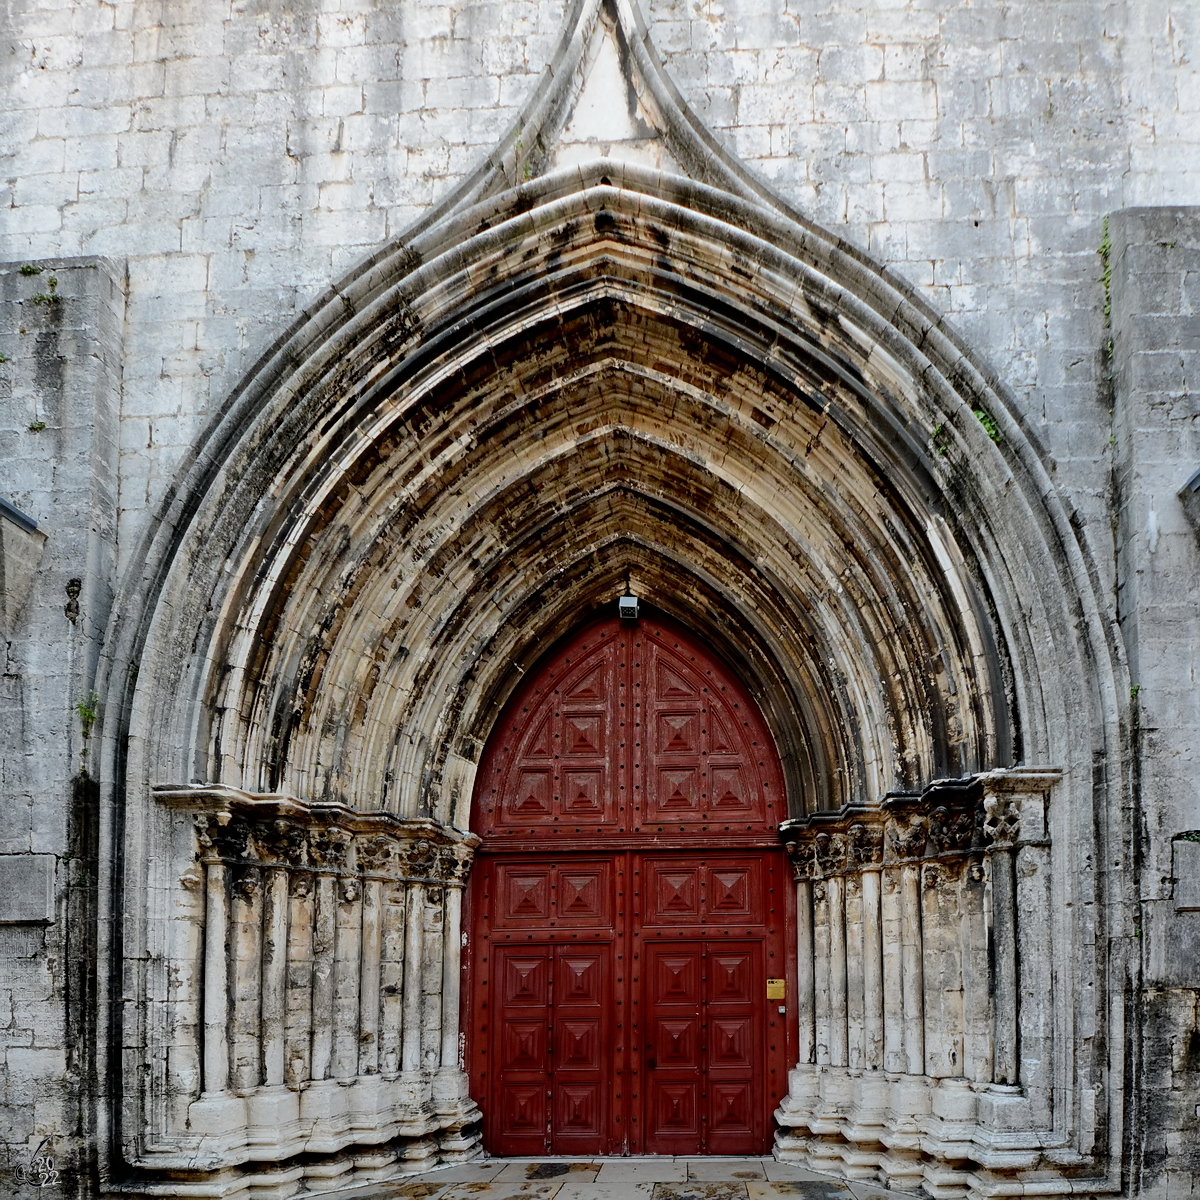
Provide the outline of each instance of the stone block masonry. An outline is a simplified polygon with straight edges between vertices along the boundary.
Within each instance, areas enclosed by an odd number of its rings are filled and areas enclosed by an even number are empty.
[[[1118,593],[1121,623],[1129,656],[1138,749],[1137,805],[1140,837],[1140,910],[1134,915],[1132,960],[1139,967],[1145,1031],[1141,1048],[1146,1096],[1135,1127],[1141,1154],[1141,1187],[1169,1196],[1187,1196],[1200,1175],[1200,911],[1195,906],[1200,826],[1200,611],[1196,591],[1200,572],[1200,531],[1184,507],[1183,494],[1200,461],[1200,208],[1127,209],[1110,217],[1111,339],[1118,518]]]
[[[32,533],[1,512],[6,610],[18,568],[31,573],[20,583],[25,596],[5,624],[0,697],[0,958],[6,965],[0,976],[0,1110],[9,1168],[27,1171],[35,1158],[51,1159],[63,1184],[76,1190],[89,1175],[87,1144],[89,1124],[79,1090],[86,1082],[86,1042],[95,1035],[97,1016],[93,944],[97,915],[94,872],[96,789],[88,774],[91,730],[98,712],[94,688],[97,659],[115,584],[117,457],[124,302],[123,270],[102,259],[50,259],[0,266],[0,394],[0,474],[8,500],[37,527]],[[21,563],[9,549],[18,535],[37,544]]]
[[[0,224],[0,260],[97,253],[129,258],[130,325],[124,376],[128,432],[123,434],[122,547],[131,549],[202,420],[306,303],[384,240],[398,236],[479,163],[530,94],[561,30],[563,4],[513,0],[456,6],[427,1],[391,7],[365,0],[334,8],[307,3],[284,12],[205,2],[148,13],[130,0],[110,5],[10,11],[0,114]],[[827,7],[800,2],[657,0],[646,12],[650,30],[684,96],[724,140],[811,217],[838,230],[923,289],[1014,386],[1106,563],[1107,401],[1100,392],[1097,248],[1102,214],[1125,205],[1178,203],[1196,192],[1200,155],[1194,75],[1195,6],[1170,0],[1124,7],[979,4],[942,10],[850,0]],[[176,281],[175,259],[187,262],[186,280]]]
[[[819,0],[298,0],[294,3],[27,0],[0,13],[0,1193],[86,1200],[130,1186],[284,1196],[475,1149],[471,1107],[457,1074],[457,878],[436,879],[417,842],[460,853],[488,705],[591,603],[596,580],[639,579],[650,604],[681,598],[784,714],[796,812],[862,802],[862,829],[884,829],[888,788],[1040,765],[1058,781],[1021,801],[1016,838],[874,859],[819,863],[800,880],[811,1017],[781,1146],[863,1179],[919,1182],[943,1198],[1109,1190],[1166,1200],[1200,1196],[1200,615],[1200,535],[1183,493],[1200,468],[1200,209],[1200,35],[1200,5],[1182,0],[1116,4]],[[692,179],[621,173],[621,150],[592,135],[573,147],[576,176],[540,177],[591,59],[612,67],[641,136],[676,99],[699,152],[653,161]],[[727,151],[783,198],[739,188]]]

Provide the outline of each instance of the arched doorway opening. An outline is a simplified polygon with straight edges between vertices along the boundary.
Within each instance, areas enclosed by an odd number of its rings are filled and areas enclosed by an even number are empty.
[[[113,1168],[147,1183],[184,1170],[262,1191],[327,1174],[366,1146],[405,1164],[476,1153],[481,1116],[460,1058],[460,962],[480,966],[479,945],[462,948],[456,907],[477,834],[465,831],[485,743],[502,711],[547,646],[625,581],[690,627],[751,682],[781,754],[797,851],[799,981],[814,1003],[796,1007],[778,1154],[905,1186],[944,1181],[967,1157],[985,1172],[960,1185],[976,1196],[1101,1147],[1119,1167],[1122,1086],[1097,1101],[1096,1073],[1122,1071],[1121,1007],[1110,1008],[1106,923],[1122,893],[1092,869],[1123,849],[1124,807],[1121,655],[1092,583],[1099,576],[1033,442],[966,349],[887,273],[823,234],[701,185],[597,163],[444,216],[348,281],[250,375],[199,443],[113,612],[95,751],[104,824],[98,894],[114,896],[113,940],[98,965],[106,1034],[96,1041],[98,1076],[112,1080]],[[1016,1007],[993,1001],[986,936],[1006,923],[1000,965]],[[1076,996],[1081,1037],[1052,1022],[1051,996]],[[963,857],[1000,854],[990,894]],[[550,821],[530,840],[538,850],[571,843]],[[897,1061],[887,1031],[903,1031],[904,1071],[870,1067]],[[706,852],[704,821],[671,836]],[[962,806],[944,804],[946,780],[960,784]],[[937,1135],[911,1133],[933,1111]],[[997,420],[995,442],[974,413]]]
[[[476,783],[471,827],[482,838],[469,895],[468,1035],[472,1094],[484,1113],[484,1145],[495,1154],[766,1153],[773,1134],[771,1114],[787,1089],[795,966],[789,954],[792,888],[776,830],[787,810],[779,755],[762,715],[746,688],[712,650],[674,621],[654,615],[633,621],[605,618],[568,637],[544,658],[507,705],[485,748]]]

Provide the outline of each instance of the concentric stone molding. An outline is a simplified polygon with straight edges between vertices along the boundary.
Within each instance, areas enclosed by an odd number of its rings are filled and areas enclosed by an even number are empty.
[[[448,202],[329,291],[248,374],[213,416],[133,560],[146,566],[123,582],[105,644],[98,757],[104,824],[101,927],[116,930],[101,961],[98,1075],[113,1081],[97,1119],[108,1179],[136,1175],[185,1125],[202,1070],[171,1050],[175,1022],[203,1024],[181,993],[175,965],[197,954],[199,888],[182,884],[198,853],[193,819],[152,786],[168,779],[244,796],[228,827],[260,796],[295,796],[362,847],[349,812],[382,813],[404,825],[467,829],[478,754],[502,705],[543,652],[631,582],[641,597],[706,637],[751,686],[782,753],[790,812],[829,835],[828,855],[884,854],[877,874],[918,872],[920,903],[964,902],[979,921],[1000,851],[972,815],[972,850],[929,858],[930,837],[954,839],[961,810],[922,808],[923,783],[1021,761],[1061,764],[1043,846],[1013,849],[1016,888],[1023,855],[1050,857],[1049,985],[1062,1000],[1046,1043],[1054,1111],[1017,1121],[1056,1147],[1043,1192],[1076,1190],[1060,1164],[1077,1155],[1094,1191],[1121,1177],[1125,988],[1133,898],[1119,865],[1130,854],[1128,679],[1084,531],[1057,491],[1038,444],[992,372],[909,287],[834,236],[800,219],[726,155],[691,180],[605,160],[528,179],[519,146],[549,146],[597,20],[616,20],[677,164],[702,162],[708,142],[661,77],[633,8],[581,2],[523,125]],[[803,884],[852,913],[873,870],[830,871]],[[204,1153],[252,1158],[250,1125],[218,1115]],[[264,903],[263,867],[218,853],[212,869],[260,882],[228,891],[230,906]],[[902,1069],[933,1097],[971,1086],[928,1070],[924,1050]],[[861,923],[822,919],[811,899],[813,930],[828,928],[832,953]],[[920,857],[891,862],[890,821],[900,839],[925,837]],[[280,865],[270,870],[333,888],[338,874]],[[281,809],[269,819],[302,830],[305,862],[313,852],[311,825]],[[924,1174],[923,1149],[906,1146],[897,1178]],[[800,1076],[836,1077],[832,1060],[801,1062]],[[992,1183],[954,1166],[957,1194]],[[855,812],[854,835],[814,813]],[[792,1114],[816,1113],[799,1082]],[[996,792],[994,828],[1010,824]],[[975,415],[994,419],[997,443]]]

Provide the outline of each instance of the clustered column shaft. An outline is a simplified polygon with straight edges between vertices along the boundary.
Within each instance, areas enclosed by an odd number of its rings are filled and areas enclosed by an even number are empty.
[[[443,1126],[464,1147],[462,1126],[479,1115],[469,1100],[458,1056],[462,891],[476,838],[423,822],[304,810],[294,814],[231,811],[201,812],[195,821],[203,870],[203,926],[199,947],[202,1081],[193,1098],[207,1105],[196,1126],[220,1126],[213,1113],[223,1113],[225,1139],[236,1134],[231,1114],[240,1113],[245,1141],[281,1156],[290,1129],[306,1150],[334,1150],[362,1135],[365,1119],[388,1131],[417,1137]]]
[[[783,1131],[778,1140],[783,1156],[840,1171],[878,1158],[881,1176],[898,1187],[921,1184],[924,1161],[943,1144],[947,1161],[970,1159],[991,1136],[971,1133],[975,1119],[996,1122],[997,1138],[1014,1147],[1012,1128],[1020,1122],[1044,1131],[1053,1120],[1051,993],[1053,985],[1046,794],[1059,774],[1021,769],[930,786],[923,794],[893,794],[877,806],[852,807],[788,822],[781,829],[797,879],[799,980],[799,1063],[777,1117],[785,1129],[810,1129],[808,1135]],[[1030,1132],[1030,1147],[1042,1145],[1043,1134]]]

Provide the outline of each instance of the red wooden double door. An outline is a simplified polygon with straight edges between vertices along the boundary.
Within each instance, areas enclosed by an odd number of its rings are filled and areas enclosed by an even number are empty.
[[[485,1144],[493,1154],[762,1153],[771,1146],[773,1110],[785,1092],[791,1028],[790,875],[774,831],[785,810],[778,756],[759,710],[726,667],[675,624],[645,618],[635,623],[602,622],[587,629],[544,663],[509,705],[484,753],[476,789],[474,826],[484,839],[472,877],[467,1022],[472,1090],[485,1115]]]

